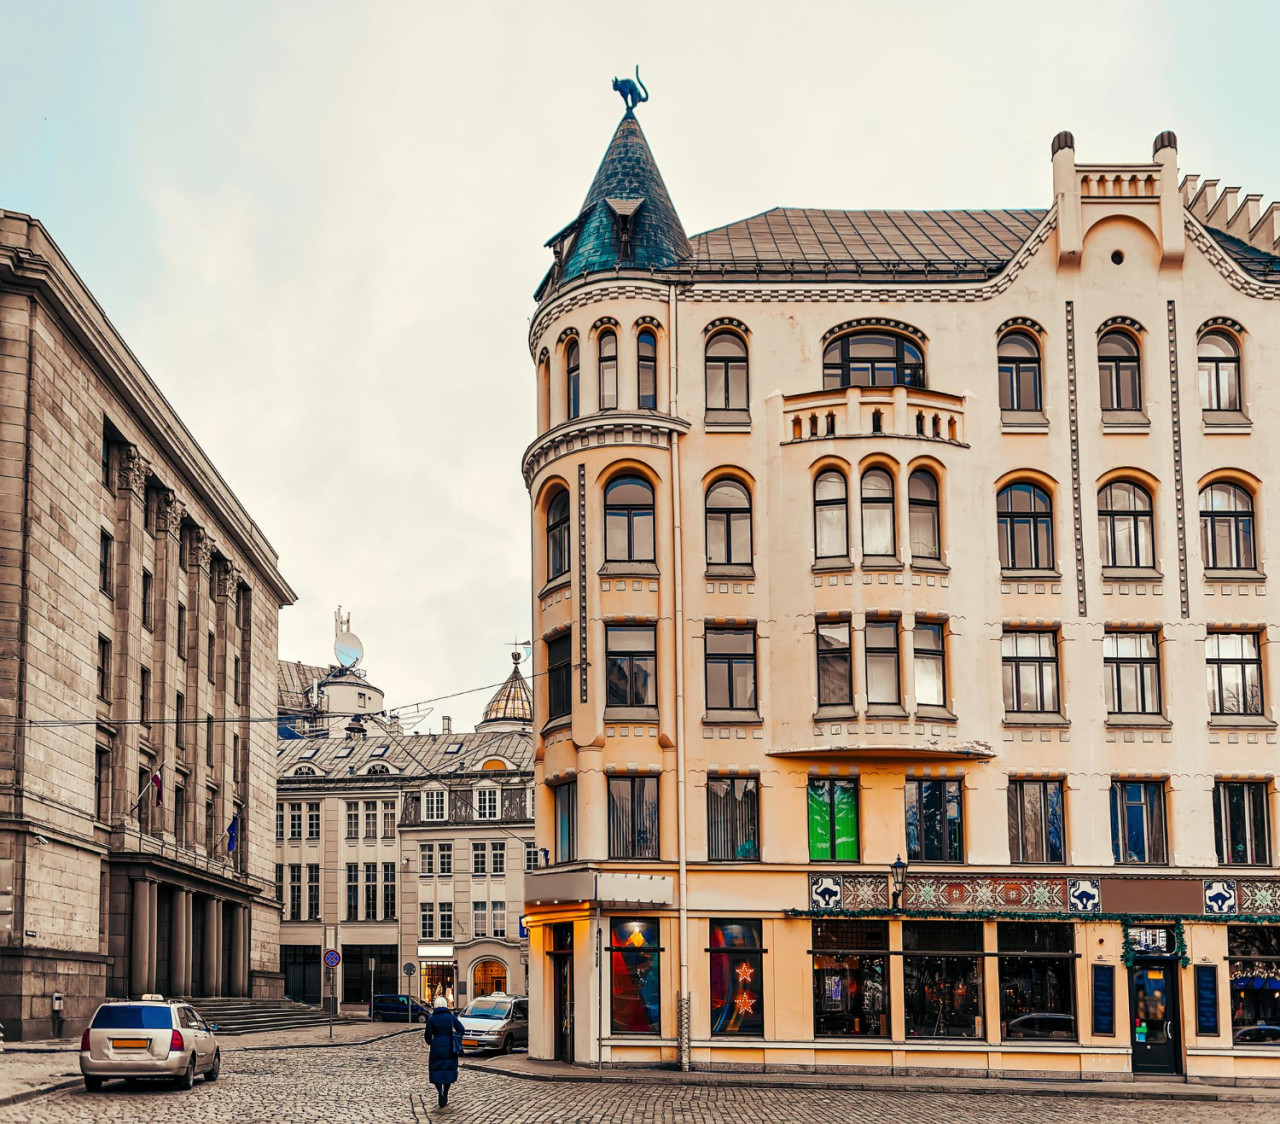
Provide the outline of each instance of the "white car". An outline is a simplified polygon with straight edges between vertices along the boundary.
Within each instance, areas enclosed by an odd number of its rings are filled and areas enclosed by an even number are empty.
[[[457,1016],[464,1028],[463,1048],[494,1049],[506,1054],[518,1045],[528,1046],[528,1002],[526,997],[515,997],[499,992],[475,999]]]
[[[217,1081],[220,1073],[220,1051],[215,1035],[216,1025],[211,1026],[188,1004],[148,995],[137,1001],[118,1001],[101,1004],[82,1036],[79,1059],[86,1090],[98,1091],[105,1080],[113,1078],[169,1078],[181,1088],[190,1090],[198,1074],[209,1082]]]

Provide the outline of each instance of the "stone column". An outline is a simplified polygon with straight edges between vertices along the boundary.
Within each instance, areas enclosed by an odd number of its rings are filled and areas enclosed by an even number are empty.
[[[131,963],[130,990],[133,995],[138,996],[148,991],[147,981],[150,970],[149,960],[151,951],[150,929],[152,920],[151,909],[151,897],[148,880],[135,878],[132,883],[133,908],[131,942]]]
[[[205,904],[204,986],[209,997],[220,996],[221,936],[220,925],[221,901],[213,897],[206,897]]]
[[[232,949],[230,994],[237,997],[245,997],[247,993],[247,977],[246,973],[248,940],[245,905],[232,905]]]
[[[158,893],[159,883],[150,879],[147,883],[149,899],[148,945],[146,991],[152,993],[157,991],[158,939]]]
[[[189,921],[190,895],[188,891],[174,888],[171,911],[171,990],[174,996],[186,996],[190,994],[190,944]]]

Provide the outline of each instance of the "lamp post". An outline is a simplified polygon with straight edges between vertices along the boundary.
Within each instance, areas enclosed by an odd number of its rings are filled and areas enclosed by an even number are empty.
[[[904,862],[899,855],[891,866],[891,872],[893,888],[892,903],[892,908],[897,911],[900,907],[901,897],[905,887],[908,869],[908,863]]]

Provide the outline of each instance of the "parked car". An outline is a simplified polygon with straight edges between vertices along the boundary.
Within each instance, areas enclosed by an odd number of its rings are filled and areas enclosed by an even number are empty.
[[[1236,1043],[1250,1044],[1271,1043],[1280,1043],[1280,1026],[1267,1024],[1258,1024],[1239,1029],[1234,1033],[1233,1038]]]
[[[105,1080],[113,1078],[170,1078],[182,1089],[191,1089],[198,1073],[211,1083],[219,1078],[221,1061],[219,1046],[215,1036],[216,1024],[208,1024],[192,1006],[157,996],[144,996],[142,1000],[109,1002],[99,1006],[88,1028],[82,1033],[79,1060],[86,1091],[98,1091]]]
[[[527,1047],[529,1031],[527,997],[515,997],[501,993],[494,993],[488,996],[473,999],[458,1017],[464,1028],[463,1047],[477,1049],[494,1049],[506,1054],[519,1044]]]
[[[370,1013],[373,1021],[400,1021],[425,1023],[430,1015],[430,1008],[423,1002],[413,997],[402,995],[374,995]]]

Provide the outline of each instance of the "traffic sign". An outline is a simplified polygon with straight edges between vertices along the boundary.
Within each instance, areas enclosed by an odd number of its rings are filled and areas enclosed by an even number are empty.
[[[336,968],[341,962],[341,955],[339,951],[335,949],[327,949],[323,956],[323,963],[330,968]]]
[[[410,962],[406,962],[403,966],[403,973],[408,977],[412,977],[415,973],[416,969],[414,964]]]

